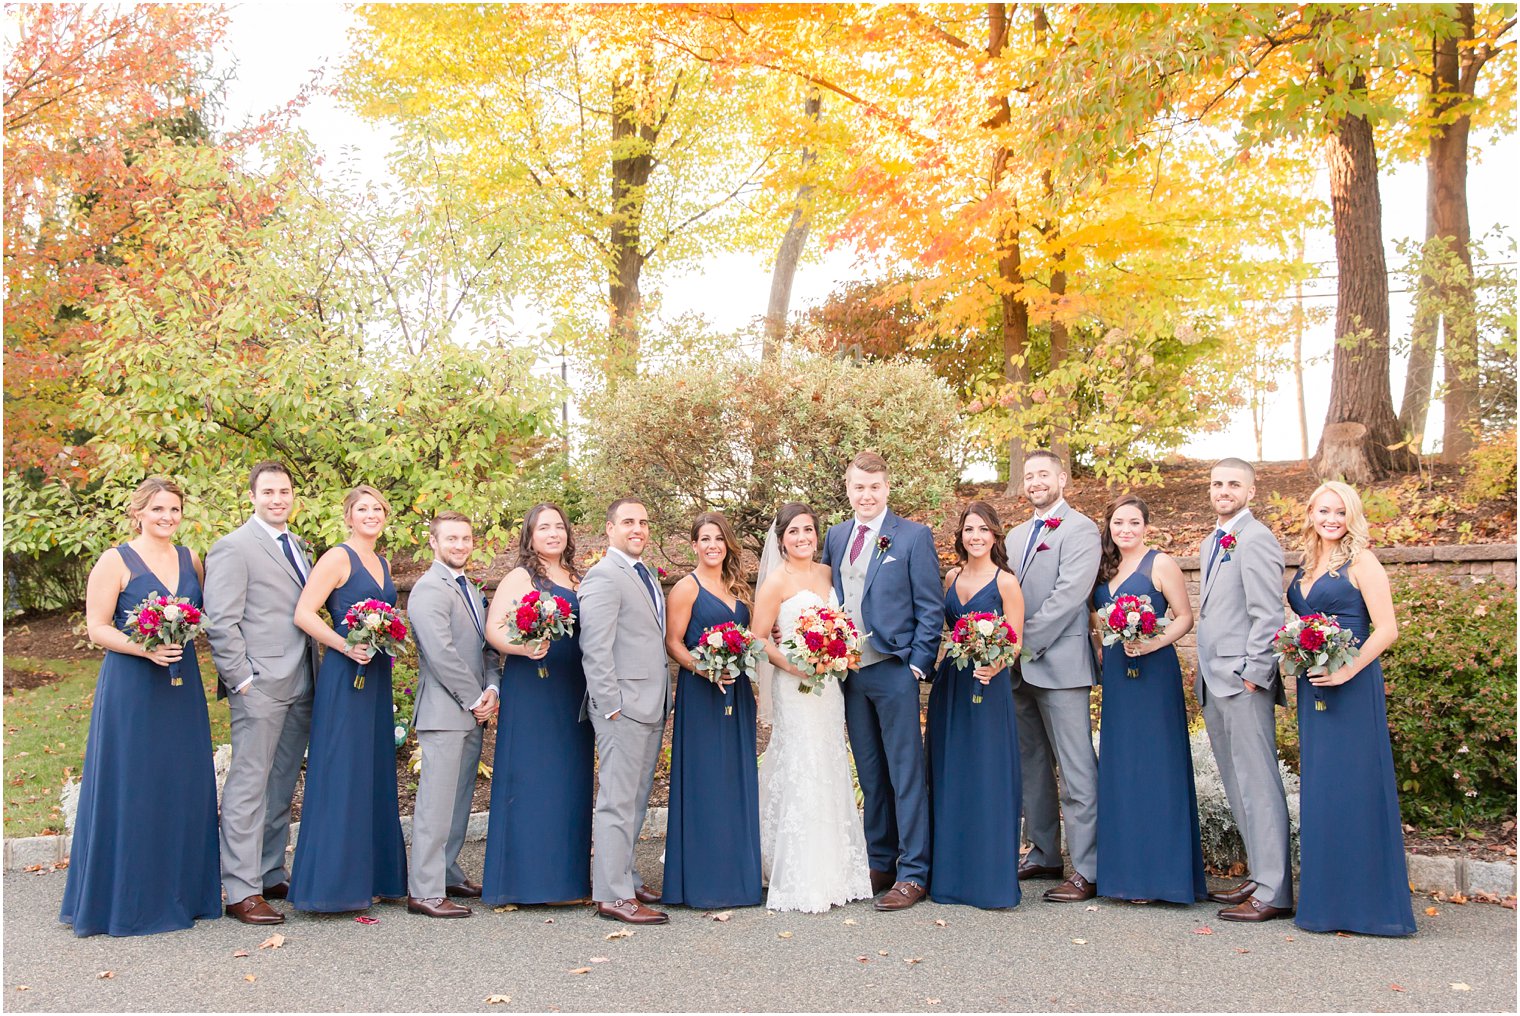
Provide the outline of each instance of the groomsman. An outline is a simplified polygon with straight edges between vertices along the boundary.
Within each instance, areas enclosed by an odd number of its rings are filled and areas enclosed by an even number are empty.
[[[263,461],[252,467],[248,486],[254,514],[243,526],[216,542],[205,559],[204,603],[208,637],[218,676],[218,697],[228,697],[231,727],[232,758],[221,801],[220,832],[221,856],[227,915],[248,924],[278,924],[285,919],[265,898],[285,898],[289,884],[285,864],[293,792],[302,767],[310,727],[317,645],[293,624],[293,611],[311,567],[302,542],[286,525],[296,499],[289,470],[279,461]]]
[[[823,563],[831,565],[836,595],[867,639],[862,647],[860,665],[843,683],[848,735],[864,800],[864,821],[873,893],[885,892],[875,905],[881,911],[907,910],[925,896],[930,873],[929,814],[917,686],[933,668],[943,627],[943,595],[932,531],[926,526],[901,518],[888,509],[888,464],[879,454],[867,450],[855,456],[844,474],[854,517],[830,528],[824,543]]]
[[[634,497],[614,501],[606,513],[607,554],[585,574],[580,587],[582,650],[587,689],[586,711],[594,728],[599,764],[599,781],[593,819],[593,894],[600,916],[633,924],[665,924],[669,915],[646,906],[660,898],[636,876],[634,852],[644,821],[670,702],[670,685],[664,645],[665,605],[650,569],[641,559],[651,537],[646,507]]]
[[[1005,542],[1026,601],[1024,649],[1028,656],[1015,674],[1014,695],[1020,754],[1025,837],[1032,847],[1019,869],[1019,879],[1062,876],[1061,821],[1064,816],[1066,841],[1074,872],[1064,882],[1044,893],[1044,899],[1059,902],[1084,901],[1095,897],[1098,863],[1096,844],[1097,758],[1092,745],[1089,693],[1098,676],[1089,635],[1090,602],[1100,562],[1100,537],[1096,524],[1063,500],[1068,476],[1059,457],[1044,449],[1030,452],[1024,462],[1023,493],[1035,511],[1031,519],[1009,532]],[[1059,806],[1055,768],[1060,767]]]
[[[1196,638],[1199,666],[1195,691],[1231,809],[1244,838],[1251,879],[1227,892],[1209,894],[1213,901],[1228,904],[1218,915],[1222,920],[1258,922],[1289,915],[1294,901],[1289,854],[1290,826],[1277,755],[1274,706],[1286,701],[1271,643],[1283,620],[1284,553],[1271,530],[1252,517],[1248,506],[1255,493],[1253,466],[1239,458],[1221,459],[1211,470],[1209,493],[1217,519],[1216,529],[1199,548],[1203,569]]]
[[[414,716],[423,762],[414,815],[407,904],[409,911],[437,918],[463,918],[473,913],[468,907],[449,900],[446,895],[479,898],[481,886],[468,880],[458,860],[465,838],[481,753],[484,725],[497,710],[499,689],[488,661],[483,630],[486,608],[484,598],[463,572],[474,550],[471,519],[455,511],[442,511],[430,523],[429,545],[435,557],[432,566],[417,581],[408,597],[408,613],[419,654],[419,681]]]

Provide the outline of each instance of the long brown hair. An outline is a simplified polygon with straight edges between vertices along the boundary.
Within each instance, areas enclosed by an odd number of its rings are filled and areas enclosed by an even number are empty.
[[[822,547],[822,534],[818,532],[818,515],[808,504],[797,502],[788,502],[779,508],[774,527],[777,546],[783,560],[788,557],[783,541],[784,533],[794,520],[800,516],[806,515],[814,521],[817,546]]]
[[[721,567],[722,580],[728,593],[747,605],[751,605],[752,597],[750,587],[743,577],[741,549],[734,531],[724,515],[716,510],[700,513],[693,521],[690,531],[690,540],[694,543],[698,540],[702,527],[709,525],[717,526],[725,544],[726,554]]]
[[[532,546],[533,532],[539,517],[543,512],[552,510],[558,514],[565,525],[566,541],[560,560],[561,566],[569,573],[574,584],[578,585],[582,575],[575,563],[575,545],[573,531],[565,512],[557,503],[545,502],[536,505],[528,512],[520,529],[516,565],[525,569],[529,574],[535,588],[546,590],[551,584],[541,559]]]
[[[962,534],[967,520],[973,514],[979,517],[990,529],[994,538],[991,550],[991,560],[999,570],[1011,571],[1005,541],[1005,532],[995,508],[985,501],[977,500],[968,504],[961,514],[956,524],[954,546],[958,565],[964,566],[969,559],[963,540]]]
[[[1130,505],[1138,507],[1144,523],[1148,525],[1150,516],[1147,504],[1135,494],[1125,494],[1115,499],[1107,506],[1101,533],[1101,548],[1100,565],[1094,587],[1095,591],[1099,586],[1106,585],[1117,573],[1120,566],[1121,554],[1117,545],[1112,538],[1110,528],[1113,515],[1121,508]]]

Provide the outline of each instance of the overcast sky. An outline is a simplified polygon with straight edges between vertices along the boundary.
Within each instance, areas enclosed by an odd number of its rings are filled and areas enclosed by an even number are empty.
[[[287,101],[319,70],[330,85],[344,56],[351,15],[340,4],[309,2],[302,3],[252,2],[234,8],[222,69],[236,66],[226,99],[230,124]],[[667,316],[689,311],[700,313],[721,329],[736,329],[763,312],[771,278],[768,258],[724,255],[706,259],[701,270],[682,277],[662,276],[661,303]],[[330,162],[351,158],[365,175],[385,179],[388,138],[324,94],[317,94],[298,119]],[[1518,144],[1512,134],[1493,145],[1470,167],[1469,186],[1473,237],[1480,237],[1501,224],[1514,237],[1515,203],[1512,196]],[[1385,239],[1391,267],[1397,263],[1392,244],[1399,239],[1424,237],[1425,172],[1422,165],[1405,165],[1381,176]],[[1321,358],[1306,377],[1310,452],[1315,448],[1328,400],[1332,329],[1328,322],[1307,331],[1305,358]],[[793,312],[820,301],[839,283],[858,276],[846,251],[837,251],[800,270],[793,291]],[[1268,409],[1264,456],[1268,460],[1296,458],[1299,452],[1298,422],[1290,378],[1285,378]],[[1197,436],[1181,451],[1202,459],[1232,454],[1252,457],[1255,451],[1250,416],[1243,408],[1225,431]],[[1394,336],[1408,333],[1409,294],[1393,293],[1390,299]],[[1334,260],[1331,236],[1311,236],[1307,253],[1311,260]],[[1308,289],[1314,304],[1333,308],[1333,280]],[[1440,406],[1433,406],[1427,434],[1440,437]],[[1394,399],[1400,399],[1402,368],[1394,367]],[[750,294],[753,299],[735,300],[732,294]],[[1323,173],[1318,186],[1327,188]]]

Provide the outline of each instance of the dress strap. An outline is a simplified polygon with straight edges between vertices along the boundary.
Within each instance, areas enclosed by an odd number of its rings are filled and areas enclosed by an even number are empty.
[[[1151,548],[1144,557],[1137,571],[1145,577],[1148,581],[1152,581],[1152,571],[1154,559],[1159,552],[1159,548]]]
[[[149,571],[143,559],[127,542],[115,547],[129,570],[129,574],[134,577],[145,573]]]

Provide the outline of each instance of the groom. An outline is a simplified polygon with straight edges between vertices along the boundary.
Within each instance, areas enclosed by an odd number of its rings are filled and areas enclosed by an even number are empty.
[[[844,476],[854,518],[831,527],[825,540],[823,561],[831,567],[836,595],[865,635],[860,667],[843,682],[848,735],[864,798],[866,833],[873,893],[889,889],[876,904],[878,911],[906,910],[925,896],[929,873],[929,820],[917,682],[926,679],[934,664],[944,619],[938,559],[930,528],[901,518],[888,509],[889,482],[887,461],[873,451],[863,451],[853,459]]]
[[[616,500],[606,512],[606,532],[609,544],[607,555],[587,572],[580,587],[582,650],[587,692],[585,709],[592,722],[599,761],[599,782],[593,818],[593,894],[600,916],[635,924],[664,924],[669,916],[645,905],[659,898],[636,877],[634,852],[644,821],[671,697],[664,641],[664,603],[650,569],[640,559],[651,538],[646,507],[634,497]]]

